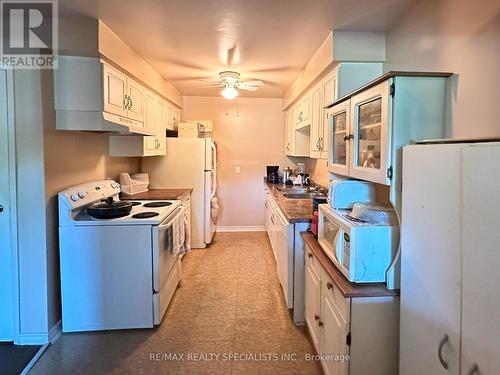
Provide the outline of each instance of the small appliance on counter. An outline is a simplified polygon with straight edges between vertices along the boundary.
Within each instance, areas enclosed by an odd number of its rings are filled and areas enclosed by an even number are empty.
[[[267,182],[272,183],[278,183],[279,181],[279,176],[278,169],[279,171],[279,166],[268,166],[266,167],[267,177]]]
[[[318,241],[326,254],[350,282],[359,283],[386,282],[386,272],[393,260],[397,252],[399,241],[399,228],[395,221],[395,213],[389,208],[372,207],[368,209],[366,205],[358,206],[351,210],[334,209],[327,204],[320,204],[319,208]],[[358,218],[362,217],[367,220]]]
[[[330,181],[328,196],[328,202],[333,209],[351,209],[355,203],[374,203],[376,198],[375,187],[373,183],[359,180],[337,178]]]
[[[127,173],[121,173],[119,177],[121,188],[122,193],[127,195],[131,195],[140,193],[148,191],[149,181],[149,173],[141,173],[130,175]]]

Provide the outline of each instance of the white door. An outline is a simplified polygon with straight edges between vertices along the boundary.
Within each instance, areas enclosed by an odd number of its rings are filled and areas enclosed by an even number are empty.
[[[389,89],[391,80],[387,80],[382,83],[363,92],[351,98],[351,127],[353,134],[351,153],[350,175],[353,177],[383,184],[390,185],[390,180],[388,177],[388,168],[390,164],[390,116],[392,112],[392,100],[389,100]]]
[[[305,321],[308,327],[314,346],[317,351],[319,350],[319,336],[320,328],[318,324],[320,317],[320,311],[319,311],[321,295],[321,289],[320,278],[319,276],[313,267],[312,262],[313,255],[306,251],[306,253],[311,254],[306,259],[305,282]]]
[[[347,100],[327,110],[327,119],[325,122],[325,129],[328,129],[328,134],[330,134],[327,139],[329,144],[329,172],[336,173],[345,176],[349,176],[349,169],[351,152],[350,149],[352,134],[350,126],[351,123],[350,118],[351,113],[350,100]]]
[[[13,263],[11,243],[11,209],[13,208],[10,204],[11,185],[14,181],[10,180],[9,161],[9,118],[8,116],[10,103],[8,101],[12,96],[12,92],[7,90],[7,72],[4,70],[0,70],[0,341],[12,341],[14,338],[14,321],[13,268]]]
[[[475,364],[478,370],[473,375],[486,374],[498,374],[500,369],[500,302],[498,288],[500,284],[500,258],[499,254],[500,234],[500,220],[499,216],[500,202],[499,188],[500,184],[500,169],[497,164],[500,159],[500,144],[464,146],[463,155],[462,188],[462,237],[463,241],[462,280],[462,347],[461,360],[462,374],[471,374]]]
[[[127,116],[132,119],[139,121],[144,121],[144,110],[145,92],[145,88],[137,82],[131,79],[132,78],[127,78],[127,94],[130,100],[128,108]]]
[[[127,116],[127,108],[129,104],[127,92],[127,79],[126,75],[115,69],[105,64],[103,66],[103,85],[104,111],[121,116]]]
[[[310,158],[318,158],[321,156],[322,144],[321,145],[323,132],[322,130],[323,126],[322,121],[323,109],[321,106],[322,103],[321,98],[322,85],[321,87],[321,83],[312,89],[311,97],[312,117],[311,121],[310,140]]]
[[[460,223],[461,219],[461,168],[460,164],[461,154],[460,147],[443,147],[439,145],[406,146],[403,151],[403,172],[401,243],[401,305],[400,328],[400,375],[438,374],[459,374],[461,303],[461,239]]]
[[[332,297],[327,294],[331,293],[327,288],[322,286],[321,313],[319,323],[321,332],[320,353],[326,356],[345,355],[349,354],[349,348],[346,342],[346,338],[349,331],[349,322],[345,320],[341,313],[339,308],[335,303]],[[347,375],[349,372],[349,362],[336,361],[327,359],[321,363],[326,375]]]

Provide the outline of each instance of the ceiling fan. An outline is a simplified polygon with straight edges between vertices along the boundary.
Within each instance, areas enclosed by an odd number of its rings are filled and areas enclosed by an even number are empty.
[[[222,89],[221,93],[223,97],[229,100],[235,99],[239,94],[238,90],[255,91],[264,84],[261,80],[245,81],[240,80],[240,74],[234,71],[223,71],[219,73],[220,80],[214,82],[209,85],[203,87],[209,88],[210,87],[217,87]]]

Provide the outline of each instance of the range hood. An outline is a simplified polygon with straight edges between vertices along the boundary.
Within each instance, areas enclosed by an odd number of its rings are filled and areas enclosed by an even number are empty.
[[[82,111],[72,110],[68,111],[64,110],[56,110],[56,128],[59,130],[74,130],[81,131],[104,132],[113,132],[144,135],[155,135],[155,133],[144,128],[144,124],[145,123],[106,112],[88,111]]]

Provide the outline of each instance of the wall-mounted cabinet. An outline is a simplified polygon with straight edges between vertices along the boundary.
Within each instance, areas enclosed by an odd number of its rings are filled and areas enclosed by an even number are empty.
[[[298,137],[308,144],[300,151],[300,156],[308,156],[312,158],[317,158],[328,159],[329,147],[329,138],[328,115],[324,107],[338,98],[356,89],[382,74],[382,63],[340,63],[330,70],[308,91],[297,100],[295,105],[291,106],[287,111],[292,111],[296,133],[301,132]],[[294,156],[297,152],[292,153],[287,153],[287,155]]]
[[[400,185],[401,146],[421,139],[443,138],[444,128],[446,78],[449,74],[402,73],[391,72],[378,79],[368,86],[338,100],[327,111],[328,119],[327,126],[331,135],[329,139],[329,171],[334,174],[352,177],[392,186],[391,195],[397,191],[396,187]]]

